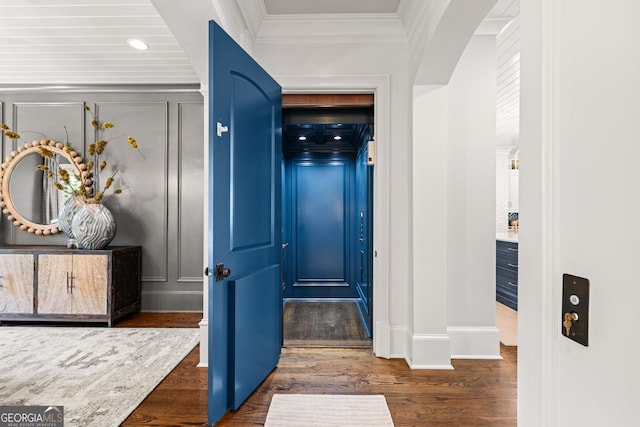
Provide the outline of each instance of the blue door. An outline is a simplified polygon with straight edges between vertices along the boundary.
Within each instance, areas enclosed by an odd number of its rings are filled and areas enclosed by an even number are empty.
[[[209,27],[209,113],[210,129],[209,152],[209,194],[208,206],[210,214],[208,226],[209,252],[209,341],[208,372],[209,387],[208,422],[212,425],[229,410],[236,410],[274,368],[278,362],[281,346],[282,301],[280,282],[281,231],[281,191],[280,178],[281,140],[281,87],[212,20]]]

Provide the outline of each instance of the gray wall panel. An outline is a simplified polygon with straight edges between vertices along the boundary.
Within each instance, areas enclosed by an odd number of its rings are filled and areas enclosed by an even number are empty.
[[[82,151],[84,142],[83,101],[74,102],[14,102],[12,106],[12,114],[10,126],[22,137],[17,142],[5,141],[14,150],[19,146],[29,142],[49,139],[61,142],[66,142],[68,132],[68,140],[74,147]],[[42,237],[20,231],[15,227],[10,227],[7,241],[13,244],[20,244],[33,245],[42,244]],[[67,238],[62,234],[48,237],[47,244],[65,244]],[[24,193],[33,193],[33,189],[25,189]],[[28,220],[30,215],[25,214]],[[39,174],[34,171],[34,175]]]
[[[106,198],[105,203],[113,212],[119,228],[113,245],[140,245],[143,249],[143,311],[202,311],[202,243],[206,233],[203,226],[204,140],[202,96],[195,87],[183,88],[159,87],[149,88],[142,86],[138,88],[127,87],[114,90],[71,90],[67,92],[38,90],[0,91],[0,120],[18,129],[28,128],[46,133],[50,139],[64,138],[64,125],[70,130],[69,139],[74,147],[83,152],[86,145],[94,141],[91,116],[83,113],[82,106],[85,101],[99,116],[100,120],[113,122],[116,127],[105,134],[110,138],[124,134],[122,138],[111,139],[106,152],[109,168],[116,166],[124,193]],[[4,217],[0,221],[0,244],[65,245],[66,236],[34,236],[18,230]],[[135,136],[144,158],[130,148],[125,139],[129,135]],[[2,149],[3,158],[8,153],[6,137]]]
[[[95,110],[100,120],[113,122],[116,126],[110,134],[114,136],[124,136],[110,140],[106,152],[108,165],[101,177],[103,182],[117,170],[114,186],[120,186],[123,191],[121,195],[107,196],[104,204],[111,209],[118,225],[118,231],[112,245],[130,245],[144,240],[146,246],[142,256],[142,281],[167,281],[167,237],[168,231],[167,204],[168,126],[167,119],[168,105],[164,102],[109,102],[96,104]],[[131,135],[136,139],[139,145],[138,152],[130,147],[126,138]]]
[[[203,196],[204,186],[204,149],[203,142],[204,111],[202,103],[179,103],[179,133],[178,137],[179,153],[179,162],[178,215],[179,227],[178,232],[179,244],[177,281],[182,282],[195,282],[202,283],[203,277],[202,267],[204,227],[202,214],[204,206]]]
[[[13,104],[13,111],[12,126],[21,136],[23,143],[46,138],[62,142],[67,141],[67,132],[69,142],[79,149],[83,150],[84,136],[84,104],[81,100],[76,102],[17,102]]]

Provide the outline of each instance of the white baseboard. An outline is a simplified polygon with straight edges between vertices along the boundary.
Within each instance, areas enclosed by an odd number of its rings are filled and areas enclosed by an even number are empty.
[[[453,369],[450,356],[451,352],[450,347],[450,340],[448,334],[413,334],[410,338],[411,345],[410,352],[405,358],[411,369],[428,369],[449,370]]]
[[[502,359],[500,352],[500,336],[497,327],[448,327],[447,329],[451,342],[451,359]]]
[[[200,348],[199,346],[200,354],[200,361],[197,366],[198,367],[208,368],[208,319],[204,318],[199,322],[200,332]]]

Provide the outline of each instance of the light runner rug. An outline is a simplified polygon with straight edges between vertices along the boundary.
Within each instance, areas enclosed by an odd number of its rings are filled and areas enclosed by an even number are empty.
[[[334,395],[300,394],[275,394],[272,398],[264,427],[307,427],[318,426],[327,427],[331,426],[340,427],[390,427],[394,426],[384,395]]]
[[[199,340],[199,330],[194,328],[98,328],[76,327],[35,327],[1,326],[0,331],[0,405],[19,406],[64,406],[64,427],[117,427],[197,344]]]

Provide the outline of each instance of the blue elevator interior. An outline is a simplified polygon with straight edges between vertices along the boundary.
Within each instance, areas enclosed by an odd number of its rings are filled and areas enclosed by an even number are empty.
[[[356,301],[367,333],[371,335],[373,285],[372,262],[373,257],[372,232],[373,166],[368,161],[368,143],[372,138],[372,111],[343,110],[328,112],[328,110],[293,112],[284,109],[283,114],[283,285],[284,300]],[[354,122],[355,117],[362,121]]]

